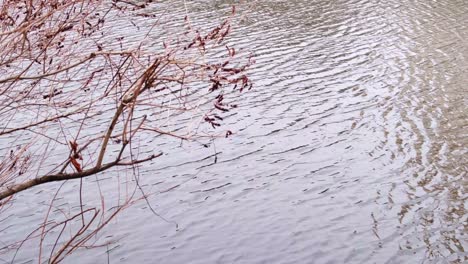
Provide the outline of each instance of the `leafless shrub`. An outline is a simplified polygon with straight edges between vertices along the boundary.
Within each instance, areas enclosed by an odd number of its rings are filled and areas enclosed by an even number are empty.
[[[159,152],[139,158],[137,143],[140,137],[162,135],[190,141],[206,138],[230,136],[233,132],[216,129],[222,124],[223,114],[236,108],[229,100],[235,93],[250,89],[252,85],[245,72],[252,63],[251,58],[239,55],[235,48],[223,44],[230,31],[233,14],[206,33],[194,28],[186,16],[182,34],[161,39],[162,49],[155,48],[153,36],[160,18],[148,11],[152,1],[54,0],[3,0],[0,7],[0,121],[0,214],[5,216],[13,205],[14,195],[42,184],[82,178],[103,173],[113,168],[129,169],[159,157],[163,153]],[[133,191],[109,213],[105,214],[104,201],[101,208],[88,207],[82,204],[82,181],[77,191],[80,197],[80,211],[73,213],[62,212],[62,219],[51,219],[55,200],[60,190],[56,193],[42,224],[27,237],[0,249],[0,253],[15,250],[31,239],[40,240],[38,261],[59,262],[79,248],[98,246],[91,239],[119,212],[139,200],[146,199],[146,194]],[[107,21],[127,17],[140,33],[127,42],[128,34],[105,35],[113,28]],[[54,242],[49,252],[44,252],[43,242],[49,238]]]

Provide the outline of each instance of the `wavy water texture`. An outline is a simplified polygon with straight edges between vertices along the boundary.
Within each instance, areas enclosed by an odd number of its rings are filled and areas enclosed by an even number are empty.
[[[238,103],[242,110],[226,118],[226,126],[236,133],[234,137],[217,141],[215,146],[180,145],[178,141],[152,137],[144,142],[146,150],[163,149],[167,154],[141,171],[140,181],[145,190],[157,194],[149,200],[159,214],[177,223],[179,228],[151,214],[144,202],[125,212],[107,231],[110,238],[117,240],[108,253],[103,248],[87,251],[80,256],[80,263],[106,261],[108,255],[113,263],[466,263],[468,259],[468,103],[468,2],[461,0],[428,1],[424,0],[339,0],[329,1],[307,0],[277,1],[261,0],[238,6],[245,13],[237,22],[229,43],[255,52],[256,64],[250,73],[256,89],[242,95]],[[4,231],[5,236],[18,236],[22,226],[31,222],[31,215],[42,215],[47,205],[47,197],[39,201],[34,190],[17,198],[25,204],[8,221],[12,227]],[[201,26],[210,25],[230,10],[231,1],[206,1],[186,1],[192,23]],[[183,1],[164,1],[154,12],[169,8],[172,15],[161,22],[168,32],[177,30],[186,11]],[[101,178],[104,190],[115,190],[115,178],[106,175]],[[118,28],[132,32],[131,28]],[[25,252],[24,261],[30,259]]]

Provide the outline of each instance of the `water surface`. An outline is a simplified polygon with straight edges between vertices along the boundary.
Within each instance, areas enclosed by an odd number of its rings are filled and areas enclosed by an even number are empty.
[[[168,221],[153,215],[144,201],[124,212],[102,235],[116,240],[107,254],[104,247],[81,253],[75,263],[106,261],[128,263],[462,263],[468,261],[468,199],[468,101],[468,2],[461,0],[398,0],[268,1],[239,4],[242,14],[228,43],[254,51],[257,61],[250,73],[256,89],[242,95],[238,113],[227,118],[225,126],[236,132],[235,137],[220,140],[208,148],[195,144],[181,145],[177,141],[155,140],[146,146],[147,150],[162,149],[168,154],[140,170],[140,181],[146,191],[155,193],[149,201],[156,211]],[[186,1],[192,20],[198,25],[209,25],[229,11],[233,1]],[[163,20],[166,28],[176,27],[185,13],[184,1],[166,1],[155,8],[155,13],[170,6],[175,18]],[[33,201],[27,193],[22,203],[30,207],[45,202]],[[30,214],[21,209],[16,216],[21,222],[28,223],[23,216]],[[112,177],[106,177],[104,183],[113,181]]]

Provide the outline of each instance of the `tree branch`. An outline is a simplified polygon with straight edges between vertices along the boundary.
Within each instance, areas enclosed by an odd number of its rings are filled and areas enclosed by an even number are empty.
[[[51,182],[58,181],[62,181],[74,179],[83,178],[102,172],[111,168],[115,166],[120,166],[136,164],[144,162],[149,161],[162,155],[162,153],[154,154],[145,159],[139,160],[135,160],[128,162],[123,163],[118,160],[108,163],[98,167],[96,166],[92,168],[85,170],[81,172],[71,173],[63,173],[48,175],[29,180],[20,184],[17,184],[11,187],[7,187],[7,190],[0,192],[0,201],[13,195],[17,193],[31,188],[40,185]]]

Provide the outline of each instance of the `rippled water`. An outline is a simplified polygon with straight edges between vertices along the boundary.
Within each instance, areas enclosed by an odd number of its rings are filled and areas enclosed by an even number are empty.
[[[105,247],[84,252],[77,263],[106,261],[132,263],[462,263],[468,261],[468,175],[468,2],[461,0],[389,0],[271,1],[263,0],[238,5],[244,15],[237,25],[230,42],[255,52],[257,62],[250,73],[256,88],[242,96],[240,112],[228,118],[226,126],[237,133],[233,138],[216,141],[216,148],[162,141],[155,146],[168,154],[141,170],[142,187],[157,194],[149,199],[156,211],[167,220],[154,216],[144,203],[137,204],[123,213],[106,234],[116,240],[107,255]],[[186,2],[193,21],[202,26],[227,13],[232,1],[207,1]],[[26,223],[34,204],[27,194],[23,200],[25,211],[16,214],[18,223]],[[182,1],[167,1],[160,4],[161,10],[169,6],[174,14],[183,16],[185,9]],[[217,151],[217,164],[213,158]]]

